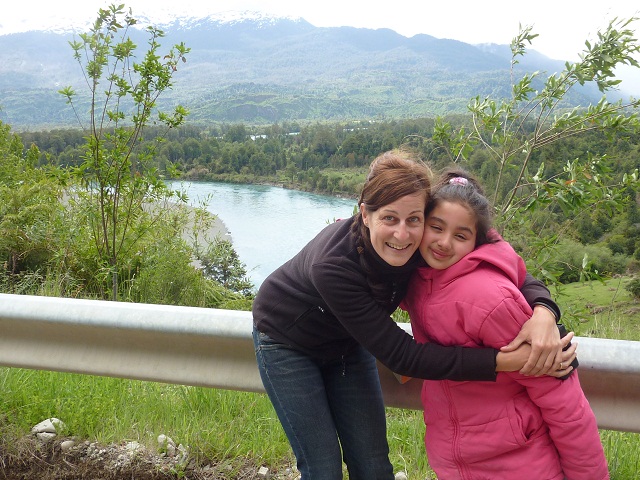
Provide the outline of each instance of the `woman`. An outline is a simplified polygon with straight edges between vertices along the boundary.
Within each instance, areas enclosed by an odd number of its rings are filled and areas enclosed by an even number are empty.
[[[500,352],[491,348],[483,349],[419,345],[390,318],[404,296],[410,276],[422,261],[417,250],[423,235],[424,217],[430,190],[430,170],[400,150],[381,154],[372,164],[359,201],[360,211],[352,217],[327,226],[295,256],[271,274],[263,283],[253,303],[254,340],[258,365],[263,382],[295,454],[302,480],[341,479],[343,457],[351,480],[394,479],[393,470],[388,457],[385,412],[375,359],[401,375],[429,379],[472,380],[495,381],[497,371],[513,371],[522,368],[529,355],[528,346],[513,352]],[[530,277],[522,290],[531,305],[541,305],[511,348],[530,336],[534,345],[542,344],[527,367],[530,373],[540,374],[552,371],[553,377],[568,373],[569,369],[557,371],[561,361],[567,366],[575,354],[575,346],[562,353],[562,347],[569,342],[571,335],[560,341],[554,318],[559,318],[559,311],[543,284]]]

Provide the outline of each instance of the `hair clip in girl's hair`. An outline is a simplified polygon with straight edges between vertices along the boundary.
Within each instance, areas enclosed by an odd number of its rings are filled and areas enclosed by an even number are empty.
[[[448,183],[451,184],[460,185],[465,186],[469,184],[469,182],[467,178],[461,177],[454,177],[450,179]]]

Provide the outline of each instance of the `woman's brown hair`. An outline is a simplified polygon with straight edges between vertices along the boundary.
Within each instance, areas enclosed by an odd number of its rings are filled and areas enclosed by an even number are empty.
[[[385,152],[380,155],[372,162],[357,205],[364,204],[364,208],[369,212],[373,212],[400,199],[405,196],[425,193],[425,210],[430,197],[431,179],[432,173],[428,166],[414,155],[408,151],[397,149]],[[365,237],[369,237],[368,230],[362,222],[362,216],[358,212],[356,220],[359,229]]]
[[[425,194],[425,212],[430,198],[430,193],[432,172],[428,166],[415,154],[407,150],[395,149],[381,154],[372,162],[359,199],[358,206],[363,205],[367,212],[374,212],[408,195]],[[364,253],[373,252],[369,230],[364,224],[361,213],[355,215],[352,231],[360,257],[360,263],[366,275],[373,294],[380,303],[387,303],[391,296],[388,283],[373,269]]]

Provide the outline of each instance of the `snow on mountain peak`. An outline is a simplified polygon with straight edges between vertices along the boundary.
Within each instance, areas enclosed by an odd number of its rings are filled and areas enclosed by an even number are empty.
[[[176,13],[176,9],[159,6],[149,12],[132,10],[133,17],[138,21],[138,25],[142,27],[152,25],[160,28],[171,25],[185,28],[202,23],[206,21],[214,23],[227,24],[233,24],[245,21],[251,21],[261,24],[271,24],[278,20],[287,19],[300,22],[301,17],[294,17],[247,10],[242,11],[232,10],[211,13],[205,8],[197,9],[182,13]],[[43,31],[55,33],[68,33],[89,30],[97,16],[97,12],[92,16],[82,15],[78,12],[63,12],[66,14],[57,14],[44,19],[34,19],[28,24],[24,22],[9,25],[0,20],[0,35],[30,31]]]
[[[234,24],[246,21],[250,21],[262,24],[270,24],[286,18],[295,21],[302,20],[298,17],[285,17],[281,15],[275,15],[263,12],[246,10],[242,11],[229,10],[225,11],[202,15],[195,14],[185,15],[178,15],[169,12],[165,15],[157,15],[161,12],[154,12],[153,16],[146,16],[138,18],[145,23],[159,26],[168,25],[179,25],[184,28],[194,25],[200,24],[205,21],[214,23],[227,24]]]

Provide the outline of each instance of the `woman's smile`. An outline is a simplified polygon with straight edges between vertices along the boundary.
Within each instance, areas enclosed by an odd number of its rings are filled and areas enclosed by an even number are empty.
[[[419,246],[424,232],[424,210],[426,198],[426,194],[421,193],[402,197],[398,200],[382,207],[375,211],[369,212],[364,204],[360,206],[364,224],[368,228],[372,245],[375,251],[384,261],[393,266],[402,266],[408,262]]]

